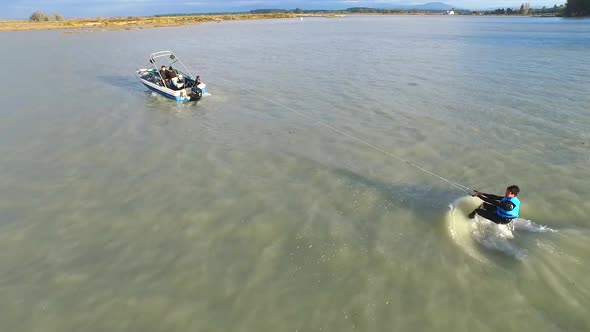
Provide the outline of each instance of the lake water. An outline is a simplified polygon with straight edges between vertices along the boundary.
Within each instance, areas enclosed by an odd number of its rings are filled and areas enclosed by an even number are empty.
[[[145,331],[588,331],[590,298],[590,199],[590,20],[531,18],[362,16],[333,19],[318,18],[220,23],[124,32],[65,34],[58,31],[0,32],[0,59],[4,74],[0,84],[0,319],[2,331]],[[197,103],[181,104],[150,93],[134,77],[134,69],[146,66],[150,52],[171,49],[208,84],[210,95]],[[479,220],[469,222],[464,214],[478,202],[443,180],[354,139],[350,135],[458,184],[501,195],[508,184],[520,185],[521,216],[535,223],[512,231]],[[324,125],[336,127],[347,135],[330,130]]]

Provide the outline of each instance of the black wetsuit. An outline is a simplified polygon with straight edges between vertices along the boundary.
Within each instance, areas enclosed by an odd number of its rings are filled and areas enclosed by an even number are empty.
[[[491,194],[483,193],[479,198],[485,202],[481,205],[468,216],[472,218],[477,214],[497,224],[507,224],[513,220],[513,218],[509,219],[500,217],[497,213],[498,206],[500,205],[500,200],[502,200],[503,196],[500,196]],[[512,210],[510,208],[506,210]]]
[[[178,86],[175,84],[173,79],[179,77],[174,69],[169,69],[168,72],[169,84],[169,88],[173,89],[174,90],[179,90],[179,86]]]

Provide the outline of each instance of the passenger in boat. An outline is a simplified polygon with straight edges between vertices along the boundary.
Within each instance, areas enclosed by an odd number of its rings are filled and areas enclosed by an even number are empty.
[[[514,219],[519,217],[519,212],[520,202],[517,196],[520,190],[517,185],[512,185],[506,188],[505,195],[501,196],[475,191],[471,196],[478,197],[485,202],[469,214],[469,218],[474,218],[476,213],[477,214],[497,224],[508,224]]]
[[[185,83],[180,82],[179,79],[178,75],[174,69],[170,65],[168,72],[170,81],[173,88],[179,89],[183,88],[184,84]]]
[[[159,72],[161,77],[163,81],[163,85],[166,87],[168,86],[168,82],[170,77],[169,78],[169,73],[166,67],[166,66],[162,65],[160,70]]]

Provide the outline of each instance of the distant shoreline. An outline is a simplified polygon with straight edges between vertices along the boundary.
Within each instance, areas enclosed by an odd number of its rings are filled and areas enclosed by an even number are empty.
[[[306,13],[302,14],[294,13],[280,13],[258,14],[247,13],[237,14],[214,14],[167,16],[127,17],[98,18],[66,19],[59,21],[34,22],[29,20],[0,20],[0,31],[20,31],[43,30],[67,30],[63,33],[104,32],[114,31],[137,30],[165,27],[174,27],[211,22],[233,21],[240,20],[257,20],[272,19],[318,17],[335,18],[354,15],[395,16],[444,16],[439,13],[421,12],[416,12],[412,13],[403,13],[381,14],[370,13],[362,14],[338,14],[322,13],[314,14]],[[497,17],[503,15],[476,15],[479,16],[493,16]],[[530,17],[541,17],[539,16],[527,16]],[[513,17],[516,15],[509,15]]]
[[[43,30],[69,30],[64,33],[89,32],[98,32],[132,30],[137,30],[164,27],[173,27],[198,24],[202,23],[241,20],[255,20],[270,19],[293,18],[305,16],[336,17],[339,15],[303,15],[288,13],[273,13],[271,14],[231,14],[209,15],[165,16],[131,17],[95,18],[73,19],[65,19],[61,21],[55,21],[35,22],[28,20],[0,20],[0,31],[20,31]]]

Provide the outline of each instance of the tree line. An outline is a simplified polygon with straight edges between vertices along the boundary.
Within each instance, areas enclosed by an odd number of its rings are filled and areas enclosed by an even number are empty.
[[[590,0],[567,0],[567,3],[559,6],[555,5],[553,7],[531,8],[529,3],[523,3],[519,9],[509,8],[501,8],[490,11],[479,12],[486,15],[550,15],[571,17],[590,16]]]
[[[481,13],[485,15],[548,15],[562,15],[565,10],[565,5],[559,6],[555,5],[552,7],[548,7],[544,6],[541,8],[531,8],[529,3],[524,3],[518,8],[501,8],[493,10],[488,11],[474,12],[477,13]]]
[[[522,3],[519,8],[502,8],[486,11],[477,11],[461,9],[455,9],[455,14],[466,15],[525,15],[523,16],[534,15],[571,16],[590,16],[590,0],[567,0],[567,3],[562,5],[555,5],[551,7],[544,6],[541,8],[532,8],[529,2]],[[423,12],[441,12],[438,10],[413,10],[391,9],[385,9],[362,7],[353,7],[342,10],[304,10],[297,8],[292,10],[282,9],[262,9],[252,10],[248,13],[257,14],[288,13],[302,14],[306,13],[310,14],[327,13],[358,14],[393,14]]]
[[[519,8],[501,8],[485,11],[479,11],[460,9],[455,9],[454,12],[459,15],[498,15],[531,16],[549,15],[552,16],[585,16],[590,15],[590,0],[568,0],[566,5],[555,5],[551,7],[544,6],[541,8],[532,8],[529,2],[522,3]],[[336,14],[390,14],[413,13],[424,12],[435,13],[439,12],[446,13],[446,11],[434,10],[423,10],[385,9],[362,7],[354,7],[341,10],[303,10],[299,8],[290,10],[286,9],[259,9],[248,11],[252,14],[271,14],[280,13],[311,14],[331,13]]]
[[[40,11],[35,11],[30,17],[30,21],[38,22],[57,21],[61,21],[64,19],[63,16],[57,13],[51,14],[49,15],[44,13]]]
[[[570,16],[574,17],[579,16],[590,16],[590,0],[568,0],[566,6],[565,12],[566,16]]]

